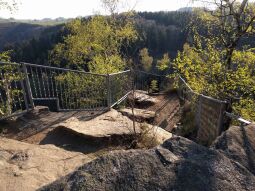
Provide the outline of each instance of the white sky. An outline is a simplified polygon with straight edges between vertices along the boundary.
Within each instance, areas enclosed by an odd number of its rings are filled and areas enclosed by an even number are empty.
[[[11,14],[5,10],[0,10],[0,17],[6,18],[13,17],[17,19],[33,19],[52,18],[63,17],[67,18],[71,18],[79,16],[84,16],[91,15],[97,12],[104,13],[101,5],[100,0],[16,0],[18,3],[18,10]],[[140,11],[169,11],[176,10],[182,7],[192,6],[191,0],[125,0],[129,5],[130,8],[135,6],[135,10]]]

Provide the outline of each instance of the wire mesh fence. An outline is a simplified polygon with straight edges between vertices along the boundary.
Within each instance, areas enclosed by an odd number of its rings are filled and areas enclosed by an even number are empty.
[[[76,111],[85,110],[89,111],[102,110],[106,110],[123,101],[132,90],[133,80],[132,74],[130,70],[122,72],[107,75],[97,74],[81,71],[32,64],[28,63],[23,63],[19,64],[15,63],[2,63],[0,66],[0,119],[13,116],[25,112],[34,107],[34,105],[44,105],[50,107],[51,110],[56,111]]]
[[[112,107],[121,102],[130,94],[133,89],[133,74],[130,70],[126,70],[128,71],[125,71],[113,74],[108,75],[108,89],[109,95],[108,104],[111,108]]]
[[[152,93],[165,92],[170,89],[171,89],[173,84],[173,80],[165,75],[160,75],[143,71],[140,71],[136,70],[135,72],[134,81],[135,85],[135,89],[140,90],[147,91],[145,92]]]
[[[31,64],[26,64],[28,78],[30,83],[32,96],[34,101],[42,105],[46,104],[47,105],[51,102],[55,104],[55,108],[59,111],[76,110],[98,110],[103,109],[107,107],[107,76],[105,75],[96,74],[73,70],[59,68],[46,66],[42,66]]]
[[[33,109],[34,105],[45,105],[51,107],[52,110],[60,111],[99,110],[106,110],[120,103],[134,90],[142,90],[148,93],[157,93],[162,92],[167,93],[173,86],[174,80],[166,76],[142,71],[131,71],[129,70],[117,73],[105,75],[61,68],[23,63],[19,64],[15,63],[0,63],[0,119],[4,119]],[[201,137],[214,137],[220,134],[224,125],[224,116],[226,112],[227,102],[214,99],[197,93],[192,90],[183,78],[179,77],[178,94],[180,99],[191,103],[194,115],[194,122],[199,130],[198,135]]]
[[[211,144],[214,139],[218,136],[225,130],[224,123],[224,118],[228,103],[225,101],[219,100],[194,92],[191,88],[185,81],[183,78],[179,77],[178,94],[181,100],[185,102],[188,101],[191,109],[192,116],[189,123],[193,123],[197,130],[197,139],[204,144]]]

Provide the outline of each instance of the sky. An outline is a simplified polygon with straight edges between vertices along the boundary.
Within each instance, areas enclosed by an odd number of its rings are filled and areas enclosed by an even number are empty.
[[[94,14],[99,12],[103,14],[105,13],[99,0],[16,0],[18,5],[18,9],[12,13],[6,10],[0,10],[0,17],[4,18],[8,18],[12,17],[16,19],[29,19],[56,18],[61,17],[70,18],[74,18],[80,16],[86,16]],[[134,8],[137,11],[171,11],[176,10],[182,7],[192,6],[191,0],[121,0],[129,3],[122,3],[120,11]],[[7,1],[12,1],[10,0],[4,0]]]

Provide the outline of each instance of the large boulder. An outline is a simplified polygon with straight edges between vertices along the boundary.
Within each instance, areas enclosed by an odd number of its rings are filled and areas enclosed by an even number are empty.
[[[248,171],[245,167],[228,158],[223,154],[219,152],[199,145],[191,141],[181,137],[173,137],[160,146],[156,148],[148,150],[134,150],[113,152],[110,154],[99,158],[81,167],[76,171],[69,175],[41,189],[45,191],[70,190],[87,190],[91,191],[115,190],[132,191],[136,190],[143,191],[151,190],[156,191],[173,190],[177,191],[184,190],[200,190],[209,191],[222,190],[237,191],[248,190],[252,191],[255,187],[255,178],[253,174]]]
[[[139,106],[144,106],[142,105],[148,106],[153,105],[159,102],[159,100],[155,97],[148,95],[148,92],[139,90],[138,90],[134,92],[135,103]],[[131,100],[132,100],[133,97],[129,96],[128,99]]]
[[[251,125],[244,127],[239,127],[235,126],[231,127],[220,136],[216,139],[212,147],[220,151],[225,154],[230,158],[238,162],[247,168],[251,172],[255,175],[255,124],[251,124]]]

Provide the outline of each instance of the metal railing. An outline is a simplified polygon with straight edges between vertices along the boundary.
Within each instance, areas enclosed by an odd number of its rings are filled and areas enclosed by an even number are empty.
[[[0,68],[0,119],[15,116],[33,109],[34,105],[44,105],[49,106],[52,110],[61,111],[85,111],[106,110],[122,102],[132,90],[133,79],[131,70],[106,75],[68,69],[25,63],[1,63]]]
[[[237,120],[240,124],[241,127],[246,126],[251,124],[253,122],[247,121],[249,120],[244,119],[241,117],[228,112],[225,112],[226,116],[232,119]]]
[[[125,100],[130,93],[132,92],[133,86],[133,73],[129,70],[121,72],[110,74],[108,76],[108,94],[109,92],[108,99],[108,105],[109,107],[113,107],[118,104]]]
[[[251,122],[233,114],[226,111],[229,105],[227,101],[224,101],[200,94],[194,91],[193,90],[182,77],[179,76],[179,85],[178,94],[181,100],[185,101],[189,101],[193,107],[193,111],[195,114],[195,125],[198,130],[197,139],[205,143],[210,143],[224,131],[228,128],[226,125],[229,125],[228,119],[233,120],[237,120],[240,124],[240,126],[245,126],[251,124]]]
[[[164,92],[171,88],[173,83],[172,79],[165,75],[161,75],[143,71],[137,70],[135,70],[134,73],[134,77],[135,89],[145,91],[149,93]]]
[[[25,63],[8,63],[0,62],[0,119],[15,116],[33,109],[35,105],[46,105],[57,111],[78,111],[83,110],[87,111],[100,110],[106,110],[120,103],[127,98],[133,89],[145,91],[151,93],[166,91],[173,85],[173,80],[164,75],[160,75],[143,71],[136,70],[133,72],[129,70],[121,72],[106,75],[68,69]],[[178,94],[181,100],[187,100],[192,103],[195,107],[196,118],[195,122],[198,128],[205,126],[209,126],[210,132],[213,136],[217,135],[222,131],[224,123],[224,118],[225,114],[230,117],[230,114],[226,113],[226,108],[227,102],[219,100],[196,93],[192,89],[183,78],[179,77],[179,83]]]
[[[23,63],[26,67],[29,81],[31,89],[32,98],[35,103],[42,105],[49,105],[49,103],[55,104],[54,107],[57,111],[86,110],[99,110],[103,109],[107,107],[107,75],[95,74],[86,72],[60,68]]]

